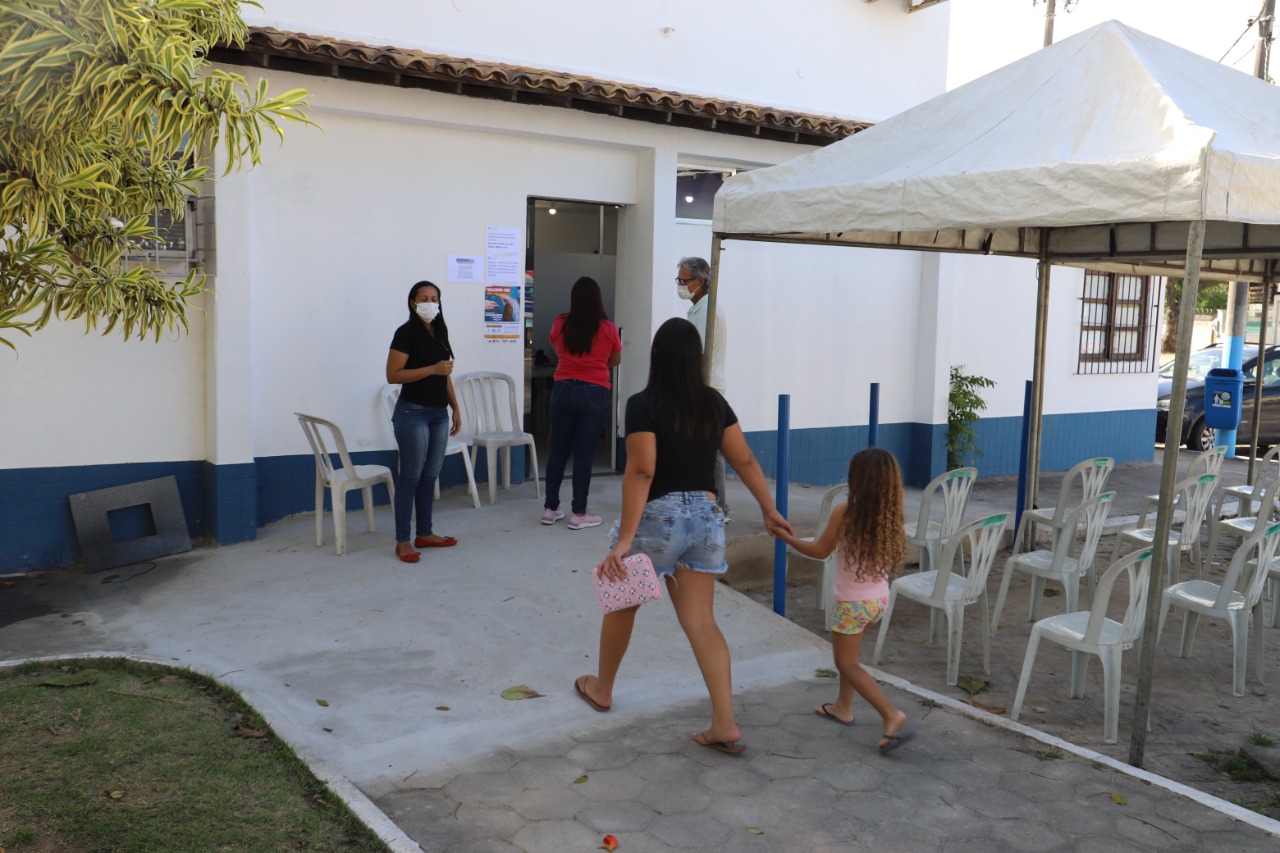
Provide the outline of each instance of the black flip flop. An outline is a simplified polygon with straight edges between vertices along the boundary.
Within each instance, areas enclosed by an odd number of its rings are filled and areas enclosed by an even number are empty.
[[[879,754],[887,754],[896,750],[912,739],[916,738],[916,732],[914,730],[891,735],[886,735],[881,738],[887,742],[878,747]]]
[[[851,727],[856,725],[856,720],[844,721],[837,717],[827,710],[834,703],[825,703],[813,712],[818,716],[830,720],[842,726]]]
[[[698,745],[728,754],[736,755],[745,752],[747,747],[736,742],[709,741],[704,737],[703,733],[699,732],[691,736],[691,740]]]
[[[589,696],[585,691],[582,685],[585,678],[592,677],[588,675],[584,675],[577,678],[574,683],[575,692],[587,703],[595,710],[599,712],[606,712],[610,711],[610,706],[604,706],[598,703]]]

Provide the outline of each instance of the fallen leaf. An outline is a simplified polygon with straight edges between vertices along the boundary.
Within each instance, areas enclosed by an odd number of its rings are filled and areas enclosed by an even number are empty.
[[[120,578],[119,574],[113,574],[105,577],[100,580],[100,584],[108,584]]]
[[[815,670],[814,677],[825,678],[837,678],[839,673],[835,670],[827,668],[820,668]]]
[[[587,782],[589,777],[585,773],[574,780],[574,784],[581,784]]]
[[[125,792],[121,790],[106,790],[104,792],[104,796],[111,799],[119,799],[124,798]]]
[[[601,849],[612,852],[617,849],[619,842],[612,834],[604,836],[602,845],[596,849]]]
[[[1061,595],[1061,591],[1055,588],[1046,588],[1043,593],[1043,597],[1055,597]]]
[[[998,706],[988,705],[977,700],[970,696],[968,701],[972,706],[993,714],[1006,714],[1006,708],[1002,706]]]
[[[449,706],[445,706],[441,705],[443,706],[436,706],[435,710],[442,711],[448,711],[450,710]]]
[[[235,730],[235,734],[240,737],[249,738],[263,738],[267,736],[268,732],[268,728],[255,729],[241,723]]]
[[[333,729],[329,727],[322,727],[323,731],[331,733]]]
[[[501,693],[502,698],[514,701],[542,697],[543,695],[524,685],[520,685],[508,688]]]
[[[316,702],[319,706],[325,707],[329,707],[329,701],[322,699],[317,699]]]
[[[82,709],[76,708],[70,712],[69,716],[72,721],[79,722],[82,716]]]
[[[95,669],[87,669],[79,672],[53,676],[48,677],[41,682],[41,686],[69,687],[95,684],[99,678],[99,672]]]
[[[1115,793],[1111,793],[1110,798],[1115,805],[1120,805],[1122,806],[1127,804],[1126,799],[1122,795]]]
[[[971,676],[960,676],[957,681],[957,686],[968,693],[971,696],[981,692],[987,689],[990,683],[988,679]]]
[[[761,829],[752,827],[748,827],[746,831],[751,834],[756,835],[761,835],[765,834],[765,831]]]
[[[166,683],[178,681],[182,681],[182,676],[169,674],[171,675],[165,675],[159,678],[158,681],[160,683]]]

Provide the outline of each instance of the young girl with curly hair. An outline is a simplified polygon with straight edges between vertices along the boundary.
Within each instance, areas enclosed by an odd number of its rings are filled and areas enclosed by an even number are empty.
[[[835,664],[840,674],[837,701],[815,706],[815,714],[846,726],[855,725],[852,704],[855,691],[864,697],[883,718],[883,734],[877,747],[882,754],[893,751],[915,735],[905,729],[906,715],[891,703],[880,687],[859,662],[859,652],[865,629],[879,621],[888,602],[889,583],[906,556],[907,547],[902,519],[904,497],[901,473],[894,457],[882,449],[870,448],[853,455],[848,468],[848,501],[834,507],[827,528],[813,541],[802,540],[780,528],[769,528],[772,534],[803,555],[820,561],[838,550],[840,566],[834,588],[836,602],[832,616],[832,643]]]

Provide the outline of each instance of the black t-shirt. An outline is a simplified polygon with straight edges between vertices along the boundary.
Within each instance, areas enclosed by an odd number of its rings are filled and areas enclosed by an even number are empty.
[[[406,369],[415,369],[429,366],[454,357],[447,341],[429,332],[420,320],[414,318],[397,328],[390,349],[407,354]],[[403,384],[400,399],[417,405],[435,407],[445,407],[449,404],[446,376],[433,375],[410,383]]]
[[[692,443],[674,431],[668,423],[658,422],[655,418],[652,399],[647,390],[631,396],[627,403],[625,418],[625,433],[650,432],[655,434],[657,455],[654,475],[647,500],[653,500],[671,492],[694,491],[715,492],[714,466],[724,429],[738,423],[738,418],[726,400],[716,391],[710,389],[722,414],[718,419],[721,426],[710,439],[697,443]]]

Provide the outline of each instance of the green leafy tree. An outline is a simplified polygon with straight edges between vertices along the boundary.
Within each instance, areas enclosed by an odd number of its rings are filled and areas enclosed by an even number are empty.
[[[966,466],[968,460],[981,455],[975,444],[976,434],[973,426],[979,419],[980,413],[988,407],[980,389],[995,387],[994,381],[982,376],[966,374],[963,365],[953,365],[950,370],[950,381],[948,403],[947,462],[949,469]]]
[[[188,329],[188,302],[202,291],[203,275],[194,269],[181,282],[163,282],[157,269],[123,263],[129,247],[157,240],[156,214],[166,210],[181,218],[187,198],[208,175],[206,164],[220,145],[225,152],[228,171],[258,162],[264,134],[283,136],[281,119],[307,122],[305,90],[269,97],[265,82],[250,90],[243,77],[213,67],[206,56],[214,45],[242,45],[246,31],[237,0],[6,0],[0,4],[0,342],[12,348],[6,329],[29,335],[54,319],[83,320],[87,331],[101,327],[104,335],[118,328],[126,339]]]

